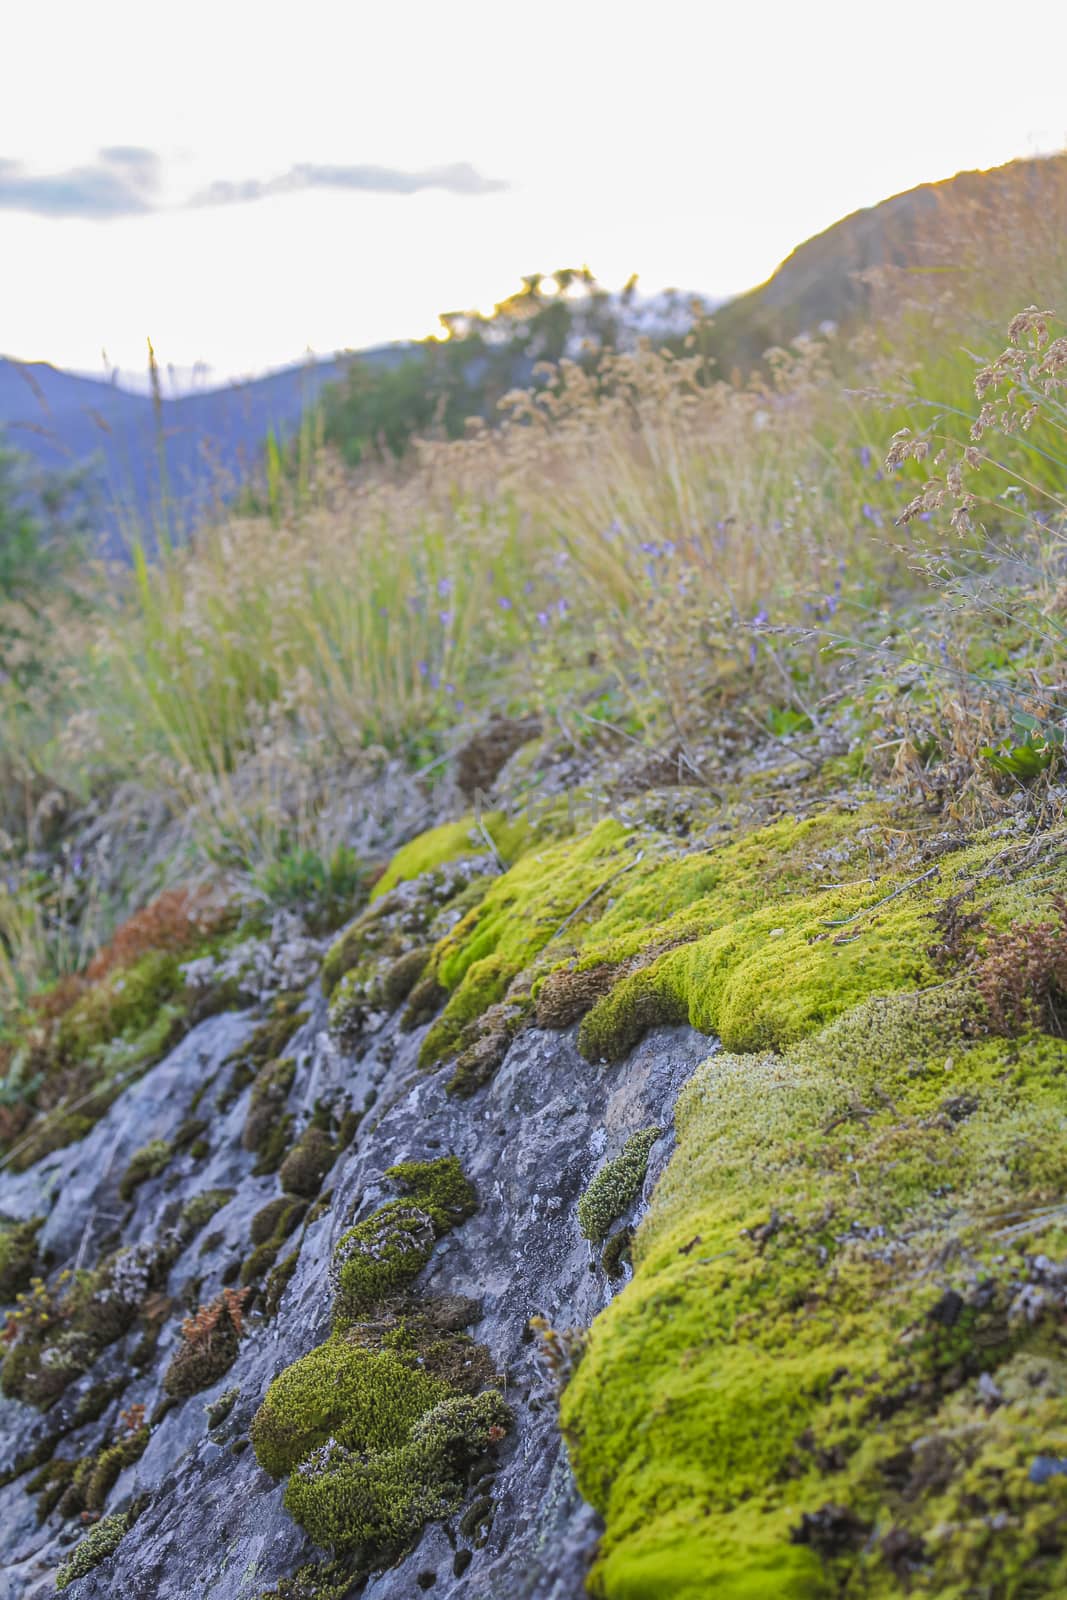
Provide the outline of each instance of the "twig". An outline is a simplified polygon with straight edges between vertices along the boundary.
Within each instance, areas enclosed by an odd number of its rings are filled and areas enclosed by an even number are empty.
[[[872,905],[861,910],[846,918],[833,920],[823,919],[823,925],[829,927],[843,927],[859,920],[900,896],[916,885],[939,873],[939,866],[935,864],[922,874],[899,887]]]
[[[508,869],[487,828],[483,819],[479,816],[477,820],[477,826],[490,851],[494,857],[501,875],[505,874]]]
[[[552,943],[598,896],[613,885],[617,879],[640,863],[643,858],[644,851],[639,851],[635,857],[592,891],[567,917],[545,943]]]

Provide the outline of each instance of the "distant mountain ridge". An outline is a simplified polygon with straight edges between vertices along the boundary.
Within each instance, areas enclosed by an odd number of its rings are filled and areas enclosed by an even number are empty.
[[[224,488],[243,481],[259,460],[269,430],[290,435],[326,385],[342,377],[348,356],[295,366],[243,383],[162,398],[158,420],[153,399],[107,382],[69,373],[42,362],[27,363],[0,357],[0,432],[9,444],[46,470],[64,470],[93,462],[93,478],[107,554],[123,554],[123,528],[134,518],[142,528],[151,525],[161,506],[160,441],[164,444],[168,491],[180,533]],[[407,347],[389,346],[360,353],[364,361],[389,362],[401,359]]]
[[[163,397],[158,420],[152,396],[50,366],[0,358],[0,435],[46,469],[73,467],[95,458],[105,547],[111,555],[123,554],[122,528],[129,518],[149,528],[161,505],[160,422],[165,452],[168,493],[180,534],[228,486],[243,482],[259,463],[268,431],[290,436],[326,386],[343,378],[351,355],[288,367],[250,381]],[[924,184],[849,215],[795,249],[765,283],[712,309],[713,325],[704,347],[725,377],[753,369],[766,350],[829,323],[845,324],[862,316],[872,297],[866,275],[878,267],[937,272],[952,268],[952,238],[980,239],[988,228],[1061,230],[1067,241],[1067,154],[1016,161],[988,171],[968,171],[939,182]],[[682,344],[688,296],[670,293],[626,303],[628,332]],[[418,345],[395,344],[357,352],[360,363],[394,365],[406,360]],[[529,382],[531,365],[517,367],[514,383]]]

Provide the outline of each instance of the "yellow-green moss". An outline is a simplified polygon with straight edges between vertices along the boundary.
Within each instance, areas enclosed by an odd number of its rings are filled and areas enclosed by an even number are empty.
[[[43,1217],[20,1223],[0,1223],[0,1303],[7,1303],[29,1286],[37,1260],[36,1236],[43,1223]]]
[[[595,1244],[605,1239],[612,1225],[629,1207],[638,1196],[645,1178],[651,1146],[663,1135],[660,1128],[652,1127],[636,1132],[627,1140],[620,1154],[600,1168],[578,1202],[577,1215],[583,1236]]]
[[[125,1513],[118,1513],[100,1520],[75,1547],[71,1554],[58,1568],[56,1578],[56,1590],[63,1590],[76,1580],[86,1575],[116,1550],[124,1537],[129,1525],[129,1516]]]
[[[385,872],[374,886],[372,900],[381,899],[400,883],[413,880],[438,867],[472,854],[481,854],[488,850],[485,836],[471,815],[457,821],[442,824],[421,834],[394,854]],[[510,819],[494,811],[483,818],[484,827],[503,860],[508,863],[519,855],[530,834],[530,825],[524,817]]]
[[[861,1593],[878,1599],[910,1593],[966,1600],[978,1592],[1057,1596],[1067,1583],[1063,1480],[1033,1481],[1037,1457],[1067,1458],[1067,1346],[1059,1330],[1067,1284],[1055,1266],[1067,1238],[1057,1204],[1067,1192],[1067,1042],[1044,1035],[984,1039],[963,979],[918,991],[870,997],[785,1053],[711,1056],[682,1093],[677,1110],[678,1147],[634,1243],[635,1278],[593,1325],[585,1356],[562,1401],[579,1486],[608,1522],[591,1592],[610,1600],[696,1600],[710,1593],[750,1600]],[[780,996],[778,1013],[793,1036],[818,1009]],[[797,981],[823,982],[819,972],[801,968]]]

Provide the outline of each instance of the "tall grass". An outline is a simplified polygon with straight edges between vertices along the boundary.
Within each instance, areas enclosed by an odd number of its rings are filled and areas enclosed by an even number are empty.
[[[874,312],[855,336],[806,339],[773,354],[750,382],[708,382],[703,359],[646,348],[610,358],[594,376],[565,362],[537,392],[510,396],[502,426],[474,425],[464,441],[422,444],[411,467],[347,470],[308,441],[295,482],[271,465],[264,513],[227,513],[206,524],[187,548],[134,546],[132,572],[84,625],[50,629],[48,683],[33,697],[0,694],[0,729],[7,746],[79,790],[130,777],[196,817],[203,851],[256,869],[309,837],[335,774],[385,752],[412,768],[433,763],[489,708],[534,713],[563,728],[603,697],[636,737],[691,742],[721,685],[761,681],[788,703],[799,674],[819,673],[818,637],[847,606],[859,617],[940,589],[944,562],[988,566],[990,550],[1021,518],[1031,536],[1034,497],[1063,496],[1062,418],[1050,401],[1022,428],[973,441],[975,375],[995,358],[1008,312],[1031,284],[1067,298],[1066,202],[1061,165],[1037,197],[1027,189],[992,224],[962,200],[930,227],[936,246],[917,270],[883,272],[872,286]],[[960,450],[978,451],[992,490],[982,497],[962,487]],[[932,460],[954,451],[939,487],[923,487]],[[892,434],[922,448],[898,448],[887,469],[881,458]],[[960,511],[935,548],[930,528]],[[809,643],[784,647],[805,626]]]

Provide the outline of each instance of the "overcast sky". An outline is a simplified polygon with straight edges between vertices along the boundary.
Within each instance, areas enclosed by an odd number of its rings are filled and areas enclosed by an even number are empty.
[[[1067,145],[1067,104],[1057,66],[1067,50],[1067,4],[1030,0],[1012,33],[988,0],[901,0],[887,8],[824,0],[574,1],[569,5],[429,0],[183,1],[182,5],[56,0],[5,15],[0,113],[0,353],[86,370],[143,368],[146,335],[176,368],[206,362],[216,379],[260,371],[301,357],[431,332],[439,310],[489,306],[517,286],[521,273],[586,263],[612,287],[636,271],[647,291],[673,285],[721,297],[762,281],[793,246],[850,211],[923,181]]]

